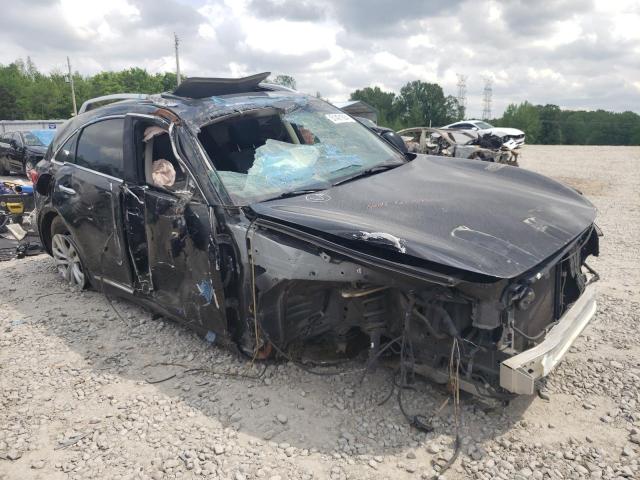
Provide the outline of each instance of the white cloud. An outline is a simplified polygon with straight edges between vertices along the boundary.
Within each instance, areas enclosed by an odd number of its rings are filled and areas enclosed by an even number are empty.
[[[498,115],[508,103],[525,101],[592,108],[640,111],[637,56],[640,52],[640,9],[636,0],[542,0],[538,2],[485,0],[408,0],[401,6],[394,0],[276,0],[41,0],[37,2],[15,0],[4,5],[0,21],[0,62],[7,64],[18,57],[30,56],[42,70],[64,69],[66,54],[71,57],[75,68],[85,75],[103,70],[141,66],[155,72],[174,69],[173,31],[181,37],[181,66],[188,76],[237,76],[268,70],[295,76],[299,89],[334,99],[346,99],[351,91],[370,85],[398,91],[406,82],[417,79],[440,83],[448,94],[456,94],[456,73],[466,74],[469,115],[480,115],[484,76],[494,79],[493,110]]]

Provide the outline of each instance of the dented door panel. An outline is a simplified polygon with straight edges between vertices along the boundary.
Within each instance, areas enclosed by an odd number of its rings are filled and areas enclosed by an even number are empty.
[[[178,316],[182,317],[197,330],[214,331],[219,334],[226,332],[223,305],[224,300],[216,264],[215,245],[213,241],[209,217],[209,207],[203,203],[189,202],[184,206],[182,199],[171,194],[150,189],[144,189],[144,219],[148,266],[150,273],[153,298],[162,306]],[[143,258],[143,254],[139,253],[139,258]]]

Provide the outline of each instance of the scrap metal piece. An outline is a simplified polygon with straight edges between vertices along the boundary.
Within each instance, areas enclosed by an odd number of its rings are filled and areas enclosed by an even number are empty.
[[[513,393],[520,394],[533,394],[535,390],[535,382],[549,374],[561,360],[576,339],[593,318],[597,309],[595,290],[595,286],[589,285],[581,296],[563,316],[556,326],[549,330],[544,340],[536,346],[510,358],[502,362],[500,366],[500,386]]]

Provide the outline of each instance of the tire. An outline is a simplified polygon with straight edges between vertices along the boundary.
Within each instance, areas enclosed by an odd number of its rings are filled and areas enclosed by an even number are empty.
[[[51,250],[58,273],[69,284],[81,290],[86,289],[89,285],[89,275],[80,256],[77,246],[68,230],[60,217],[56,217],[51,224]]]

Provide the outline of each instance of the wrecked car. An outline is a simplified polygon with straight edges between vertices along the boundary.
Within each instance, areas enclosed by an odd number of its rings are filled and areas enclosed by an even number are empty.
[[[444,129],[451,129],[473,131],[482,136],[488,134],[500,138],[504,144],[510,140],[512,140],[519,147],[525,144],[525,133],[519,129],[504,127],[496,127],[484,121],[478,120],[464,120],[457,122],[439,128]]]
[[[401,130],[397,133],[405,140],[408,151],[418,153],[460,158],[473,159],[518,166],[518,145],[512,138],[506,141],[502,138],[491,133],[481,133],[470,131],[451,129],[439,129],[428,127],[415,127]]]
[[[37,224],[41,240],[63,278],[74,285],[123,295],[255,359],[276,355],[296,359],[308,348],[345,356],[394,354],[418,373],[444,383],[453,343],[460,350],[460,387],[480,395],[531,394],[593,317],[596,307],[593,284],[598,277],[586,262],[599,251],[595,207],[575,190],[537,174],[500,164],[400,153],[355,120],[324,101],[263,82],[268,73],[240,79],[187,78],[174,92],[116,102],[80,114],[63,125],[36,171]]]

